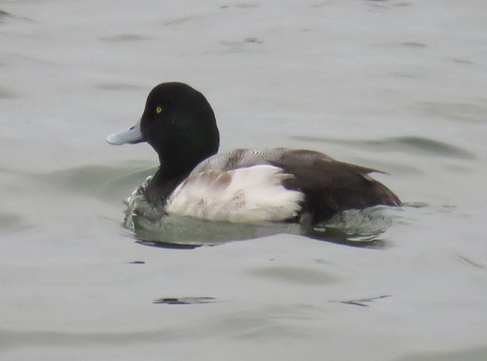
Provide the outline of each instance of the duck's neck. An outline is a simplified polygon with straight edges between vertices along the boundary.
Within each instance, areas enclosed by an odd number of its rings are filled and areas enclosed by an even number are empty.
[[[149,183],[145,191],[145,196],[148,201],[152,204],[157,207],[164,207],[168,198],[180,183],[186,179],[190,172],[190,171],[179,173],[174,173],[165,171],[162,167],[155,173],[152,179]]]
[[[159,155],[160,167],[149,184],[145,192],[147,200],[154,205],[163,207],[172,193],[181,182],[185,180],[188,176],[199,163],[209,157],[217,153],[219,145],[219,136],[216,125],[208,130],[200,131],[193,129],[178,133],[178,135],[154,141],[150,140],[149,143]],[[191,131],[196,131],[196,134],[191,134]]]
[[[155,206],[160,207],[164,207],[167,200],[179,184],[184,181],[195,167],[208,156],[213,155],[217,151],[212,151],[202,156],[196,156],[193,154],[182,151],[179,153],[172,154],[173,158],[169,160],[166,158],[159,156],[160,162],[160,167],[149,183],[145,192],[146,199]]]

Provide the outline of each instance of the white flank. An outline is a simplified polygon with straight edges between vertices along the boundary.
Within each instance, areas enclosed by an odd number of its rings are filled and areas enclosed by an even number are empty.
[[[238,222],[279,221],[294,217],[300,209],[300,202],[305,198],[301,192],[286,189],[281,185],[282,180],[291,176],[283,173],[281,168],[269,165],[258,165],[224,172],[216,170],[210,170],[190,175],[186,180],[177,187],[167,202],[166,211],[170,214],[174,214],[194,217],[202,219]]]

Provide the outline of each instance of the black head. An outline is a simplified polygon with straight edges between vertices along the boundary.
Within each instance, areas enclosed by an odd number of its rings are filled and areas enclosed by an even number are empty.
[[[214,113],[204,95],[186,84],[174,82],[160,84],[153,88],[148,96],[144,112],[141,118],[140,129],[144,140],[148,142],[158,154],[161,165],[161,169],[164,173],[179,174],[188,173],[201,161],[216,153],[219,147],[219,134]]]

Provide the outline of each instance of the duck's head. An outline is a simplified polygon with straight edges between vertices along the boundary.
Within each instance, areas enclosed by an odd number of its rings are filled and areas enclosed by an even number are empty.
[[[114,145],[119,145],[128,143],[133,144],[145,141],[151,145],[158,154],[161,166],[166,171],[173,173],[182,173],[190,171],[200,162],[218,151],[219,143],[219,134],[214,113],[210,105],[203,94],[184,83],[170,82],[157,85],[148,95],[145,108],[140,121],[127,131],[107,136],[107,142]]]

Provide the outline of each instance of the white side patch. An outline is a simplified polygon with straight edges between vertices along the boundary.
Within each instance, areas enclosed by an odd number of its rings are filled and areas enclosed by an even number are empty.
[[[258,165],[224,172],[216,170],[210,170],[190,175],[186,180],[177,187],[168,200],[165,210],[170,214],[174,214],[194,217],[203,219],[237,222],[275,221],[279,221],[294,217],[300,209],[299,202],[303,200],[305,196],[300,192],[286,189],[281,185],[282,180],[290,176],[277,167],[269,165]]]

